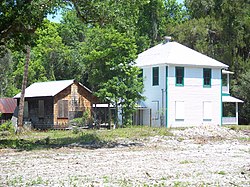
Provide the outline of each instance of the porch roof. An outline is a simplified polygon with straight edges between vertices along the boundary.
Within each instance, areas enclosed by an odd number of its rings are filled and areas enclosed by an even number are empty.
[[[237,98],[230,96],[222,96],[222,102],[231,102],[238,103],[242,103],[245,102]]]

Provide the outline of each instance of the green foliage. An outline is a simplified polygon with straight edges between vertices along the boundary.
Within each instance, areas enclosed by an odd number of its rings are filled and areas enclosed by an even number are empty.
[[[239,112],[239,118],[241,123],[244,124],[250,124],[250,104],[250,71],[249,69],[246,73],[240,76],[239,80],[237,85],[234,85],[233,89],[233,93],[238,97],[242,99],[244,102],[244,104],[238,104],[240,105]]]
[[[13,125],[11,121],[8,121],[0,125],[0,132],[4,132],[5,131],[11,133],[9,134],[13,134],[15,130]]]
[[[0,44],[0,65],[1,69],[0,74],[0,97],[4,97],[7,89],[8,89],[8,82],[9,82],[11,77],[10,77],[12,66],[12,58],[11,51],[5,46]]]
[[[85,44],[82,48],[85,55],[84,58],[86,63],[86,67],[87,71],[92,73],[88,73],[88,80],[92,86],[92,88],[97,96],[105,102],[110,102],[114,105],[116,109],[116,113],[115,122],[117,125],[118,106],[123,110],[123,114],[124,119],[123,124],[130,123],[127,121],[130,117],[135,108],[135,102],[142,98],[141,94],[143,87],[142,82],[138,78],[139,73],[140,73],[138,68],[134,66],[134,60],[136,57],[136,49],[135,40],[125,34],[120,33],[114,29],[106,29],[96,28],[92,29],[88,36]]]
[[[91,114],[90,109],[87,108],[83,113],[82,117],[76,118],[74,118],[71,122],[72,125],[80,127],[84,127],[89,125],[93,123],[93,120]]]
[[[47,0],[33,1],[28,1],[18,0],[14,1],[10,0],[4,0],[0,5],[0,34],[1,42],[6,43],[10,42],[10,38],[13,43],[13,47],[24,49],[24,44],[30,44],[34,31],[38,28],[47,14],[55,11],[55,7],[59,6],[59,2],[62,6],[62,2],[59,0],[53,0],[48,2]]]

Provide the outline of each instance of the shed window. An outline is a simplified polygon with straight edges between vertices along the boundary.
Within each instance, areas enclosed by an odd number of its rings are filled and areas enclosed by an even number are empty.
[[[207,68],[204,68],[203,71],[203,83],[204,87],[211,87],[211,69]]]
[[[58,103],[58,118],[68,118],[68,100],[59,100]]]
[[[184,67],[177,67],[175,68],[176,82],[176,86],[184,86]]]
[[[152,71],[152,75],[153,81],[152,79],[153,83],[152,85],[155,86],[159,85],[159,67],[153,67]]]
[[[38,114],[40,118],[44,117],[44,100],[39,100],[38,103]]]
[[[185,114],[185,110],[184,101],[176,101],[175,104],[175,119],[178,120],[184,120]]]

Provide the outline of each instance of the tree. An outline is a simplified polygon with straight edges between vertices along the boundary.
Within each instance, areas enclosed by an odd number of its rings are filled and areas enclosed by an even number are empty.
[[[250,71],[248,68],[248,71],[242,75],[240,76],[239,81],[233,88],[233,92],[237,97],[241,98],[244,102],[244,103],[239,109],[239,120],[241,124],[249,124],[250,122],[250,87],[249,88],[250,82]]]
[[[78,17],[85,23],[92,26],[107,27],[111,26],[120,32],[130,32],[131,35],[137,28],[135,26],[138,19],[139,14],[139,10],[141,6],[148,2],[147,0],[125,0],[121,1],[113,0],[99,0],[85,1],[81,1],[71,0],[77,12]]]
[[[5,92],[8,87],[9,78],[9,74],[11,69],[12,58],[10,50],[5,47],[6,46],[0,45],[0,65],[1,69],[0,74],[0,97],[1,97],[5,96]]]
[[[118,107],[123,111],[123,124],[126,125],[130,123],[129,118],[130,120],[131,115],[135,108],[135,104],[138,100],[142,98],[141,94],[143,87],[142,83],[137,77],[139,73],[138,68],[134,66],[134,60],[136,57],[136,49],[135,40],[125,34],[120,33],[114,29],[104,29],[96,28],[91,30],[84,46],[83,47],[83,52],[85,55],[85,59],[87,71],[91,72],[88,76],[88,80],[92,86],[92,88],[95,92],[97,96],[106,102],[111,102],[115,106],[116,110],[115,124],[117,127],[118,121]]]
[[[157,41],[161,40],[161,34],[162,25],[166,23],[164,17],[164,2],[161,0],[151,0],[141,8],[140,12],[140,16],[138,22],[139,27],[138,28],[140,35],[145,35],[149,37],[151,41],[151,46],[155,45]]]
[[[27,82],[28,74],[28,69],[30,58],[30,46],[26,46],[27,50],[26,55],[26,62],[25,64],[23,77],[22,88],[20,97],[19,106],[18,117],[17,132],[21,132],[23,127],[23,118],[24,108],[25,92]]]
[[[57,1],[45,0],[38,1],[26,0],[25,1],[19,0],[14,1],[10,0],[6,0],[0,4],[0,37],[1,39],[0,44],[6,46],[9,42],[10,38],[13,43],[12,44],[14,48],[21,48],[21,49],[27,48],[26,54],[26,60],[23,79],[21,95],[19,106],[18,123],[18,129],[22,128],[23,124],[22,125],[23,116],[24,96],[28,74],[28,66],[30,58],[30,44],[32,36],[36,29],[40,24],[46,15],[53,10],[56,5]]]

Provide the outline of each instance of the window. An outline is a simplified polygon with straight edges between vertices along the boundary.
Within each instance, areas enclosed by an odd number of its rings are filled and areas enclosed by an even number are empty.
[[[41,118],[45,117],[44,116],[44,100],[39,100],[38,103],[38,116]]]
[[[58,118],[68,118],[68,100],[59,100],[58,103]]]
[[[176,79],[176,86],[184,86],[184,67],[176,67],[175,71]]]
[[[153,67],[153,71],[152,69],[153,73],[152,71],[153,76],[152,74],[153,82],[153,86],[159,85],[159,67]]]
[[[208,101],[204,101],[203,104],[203,120],[211,120],[212,118],[212,102]]]
[[[211,69],[205,68],[203,70],[203,83],[204,87],[211,87]]]
[[[185,110],[184,101],[176,101],[175,104],[175,119],[178,120],[184,120],[185,112]]]

